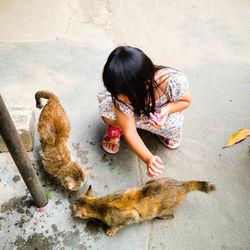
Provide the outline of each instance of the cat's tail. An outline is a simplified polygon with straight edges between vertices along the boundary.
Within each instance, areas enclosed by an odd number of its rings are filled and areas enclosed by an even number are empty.
[[[56,98],[56,96],[52,93],[48,91],[37,91],[35,95],[36,105],[37,108],[41,109],[43,105],[41,104],[41,100],[39,99],[43,98],[45,99]]]
[[[215,185],[212,184],[208,182],[204,181],[187,181],[185,182],[184,183],[186,190],[186,192],[197,191],[206,192],[204,193],[209,193],[211,191],[217,190],[216,189]]]

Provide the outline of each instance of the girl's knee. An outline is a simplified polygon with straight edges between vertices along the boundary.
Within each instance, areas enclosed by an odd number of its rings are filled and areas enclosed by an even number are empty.
[[[113,127],[119,127],[118,124],[117,120],[115,120],[102,116],[101,117],[104,123],[109,125]]]
[[[101,117],[104,122],[104,123],[109,124],[113,122],[114,121],[116,121],[109,118],[102,116]]]

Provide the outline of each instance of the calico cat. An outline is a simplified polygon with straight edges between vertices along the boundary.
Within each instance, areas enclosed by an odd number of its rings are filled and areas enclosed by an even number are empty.
[[[129,224],[136,223],[141,221],[155,218],[166,219],[171,219],[175,217],[173,213],[176,207],[184,201],[188,192],[193,191],[201,191],[207,193],[216,189],[214,185],[204,181],[188,181],[182,182],[167,178],[162,178],[149,181],[145,185],[114,193],[101,198],[97,198],[93,197],[91,185],[85,195],[81,196],[74,205],[74,217],[79,217],[83,219],[87,219],[91,218],[98,219],[107,225],[106,233],[109,237],[115,235],[118,230]]]
[[[45,91],[38,91],[35,95],[37,109],[38,108],[42,109],[41,98],[49,99],[41,112],[39,119],[38,126],[38,131],[42,149],[42,164],[45,168],[46,172],[51,176],[55,176],[59,178],[63,187],[70,190],[74,191],[79,189],[83,185],[85,178],[89,171],[71,160],[71,155],[68,149],[66,144],[70,133],[70,122],[66,114],[57,97],[52,93]]]

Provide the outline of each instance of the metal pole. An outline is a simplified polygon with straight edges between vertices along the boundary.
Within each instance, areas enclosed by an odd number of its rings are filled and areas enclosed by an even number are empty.
[[[34,169],[29,159],[26,151],[17,131],[10,115],[5,104],[0,93],[0,133],[14,161],[23,179],[27,186],[30,193],[34,200],[36,207],[44,207],[48,202],[47,198]]]

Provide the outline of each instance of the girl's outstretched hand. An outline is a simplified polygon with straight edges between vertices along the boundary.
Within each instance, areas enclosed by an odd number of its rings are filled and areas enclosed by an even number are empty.
[[[159,113],[155,113],[154,118],[153,120],[151,116],[151,119],[149,121],[149,123],[153,126],[157,128],[159,128],[165,124],[167,120],[169,113],[167,107],[164,107],[160,109]]]
[[[164,166],[160,165],[162,162],[162,161],[158,156],[154,155],[153,155],[147,160],[146,164],[147,162],[147,175],[152,178],[158,176],[163,173],[160,169],[164,169]]]

